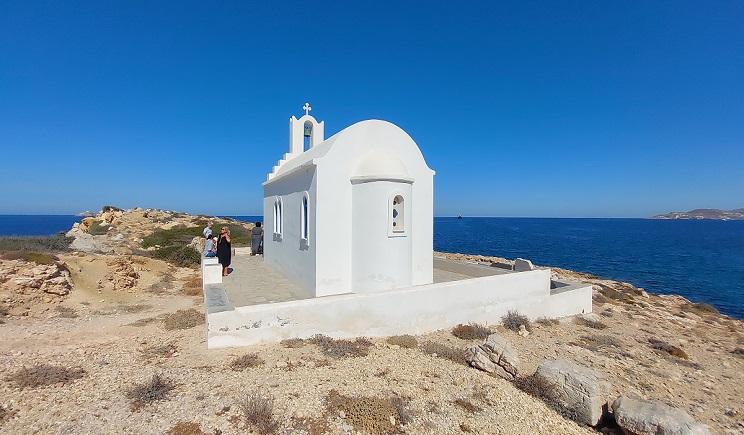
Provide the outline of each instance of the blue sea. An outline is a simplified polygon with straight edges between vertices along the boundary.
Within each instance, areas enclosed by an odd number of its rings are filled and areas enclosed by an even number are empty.
[[[496,256],[512,259],[518,257],[526,258],[538,265],[559,267],[630,283],[654,293],[667,294],[679,294],[695,302],[710,302],[723,313],[744,320],[744,221],[624,219],[502,218],[466,217],[461,219],[437,216],[434,220],[434,249],[438,251]],[[16,216],[0,215],[0,235],[47,235],[69,230],[80,218],[68,215],[50,216]],[[261,216],[229,216],[249,223],[261,220]]]

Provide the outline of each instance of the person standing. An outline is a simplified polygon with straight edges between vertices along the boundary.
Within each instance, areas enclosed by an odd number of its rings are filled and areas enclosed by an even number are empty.
[[[203,231],[203,235],[206,239],[210,235],[212,235],[212,227],[213,223],[212,221],[208,221],[207,225],[204,229]]]
[[[217,243],[217,255],[219,263],[222,265],[223,269],[222,276],[228,276],[228,267],[231,263],[231,242],[230,233],[227,227],[222,227]]]
[[[256,222],[255,227],[251,231],[251,255],[255,255],[262,254],[262,244],[264,231],[262,227],[262,222]]]

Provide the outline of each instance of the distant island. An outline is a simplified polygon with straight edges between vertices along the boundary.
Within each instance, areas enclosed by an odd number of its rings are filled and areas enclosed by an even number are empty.
[[[732,210],[708,209],[697,209],[685,212],[670,212],[670,213],[653,216],[650,219],[695,219],[702,220],[700,219],[711,220],[744,220],[744,208],[740,208]]]

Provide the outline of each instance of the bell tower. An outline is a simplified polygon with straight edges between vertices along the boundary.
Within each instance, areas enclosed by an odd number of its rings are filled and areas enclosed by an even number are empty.
[[[302,107],[306,114],[298,119],[293,116],[290,119],[290,148],[286,161],[301,154],[306,150],[305,144],[306,138],[308,143],[307,150],[324,141],[324,122],[319,122],[312,116],[308,113],[312,110],[308,102]]]
[[[308,102],[302,107],[306,114],[298,119],[293,115],[289,121],[289,150],[267,176],[267,181],[272,179],[281,166],[288,161],[300,155],[305,151],[324,141],[324,122],[319,122],[312,116],[308,113],[312,110]],[[307,140],[307,147],[304,145]]]

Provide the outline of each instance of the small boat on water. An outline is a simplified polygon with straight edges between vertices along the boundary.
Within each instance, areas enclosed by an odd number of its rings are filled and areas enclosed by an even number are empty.
[[[458,214],[457,219],[462,219],[462,215],[460,214]]]

